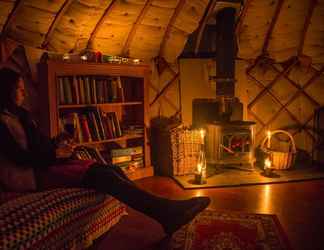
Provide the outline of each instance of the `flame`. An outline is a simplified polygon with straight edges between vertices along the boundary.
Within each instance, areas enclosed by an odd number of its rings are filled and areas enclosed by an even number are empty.
[[[269,158],[266,158],[264,162],[264,168],[266,169],[267,168],[271,168],[271,164],[272,164]]]
[[[200,175],[202,171],[202,165],[203,164],[199,163],[197,165],[197,170]]]
[[[205,134],[205,130],[204,129],[200,129],[200,134],[202,139],[204,139]]]

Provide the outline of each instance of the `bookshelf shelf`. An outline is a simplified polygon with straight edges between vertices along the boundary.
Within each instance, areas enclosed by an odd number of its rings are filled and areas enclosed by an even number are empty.
[[[150,70],[148,65],[144,65],[89,63],[75,63],[61,62],[49,60],[38,64],[40,100],[42,104],[40,108],[40,124],[43,132],[52,138],[56,136],[64,130],[72,134],[76,141],[77,146],[84,146],[92,148],[99,152],[106,159],[117,160],[109,153],[117,148],[123,150],[141,148],[141,153],[132,156],[131,161],[132,168],[124,170],[131,180],[153,175],[153,169],[151,165],[149,141],[147,131],[149,124],[149,112],[148,85]]]
[[[94,107],[101,107],[118,106],[128,106],[137,105],[141,105],[144,103],[142,102],[117,102],[115,103],[111,103],[93,104],[78,104],[62,105],[58,105],[58,108],[61,109],[81,108]]]
[[[98,141],[85,142],[81,143],[77,143],[77,146],[88,145],[93,145],[106,143],[122,141],[134,139],[137,139],[144,138],[144,135],[125,135],[123,136],[111,139],[104,140]]]

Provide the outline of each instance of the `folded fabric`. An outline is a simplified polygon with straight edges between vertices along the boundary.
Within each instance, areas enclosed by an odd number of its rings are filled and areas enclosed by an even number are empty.
[[[73,187],[80,187],[84,175],[94,162],[95,161],[89,160],[67,160],[67,161],[53,165],[49,166],[46,170],[36,170],[37,181],[37,185],[38,189],[42,190],[54,188]]]

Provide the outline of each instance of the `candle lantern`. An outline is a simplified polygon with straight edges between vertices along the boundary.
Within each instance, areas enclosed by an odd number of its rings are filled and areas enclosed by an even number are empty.
[[[205,153],[204,140],[205,134],[205,130],[201,129],[200,131],[201,139],[201,145],[197,163],[197,167],[195,175],[195,183],[198,184],[205,184],[206,182],[206,176],[207,166]]]

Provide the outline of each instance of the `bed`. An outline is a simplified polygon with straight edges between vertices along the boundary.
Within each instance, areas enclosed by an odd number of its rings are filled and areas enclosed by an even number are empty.
[[[78,188],[59,188],[46,191],[26,193],[0,192],[0,249],[85,249],[92,245],[93,241],[109,230],[113,226],[118,223],[121,218],[127,214],[125,205],[114,198],[108,195],[98,193],[93,190]]]

